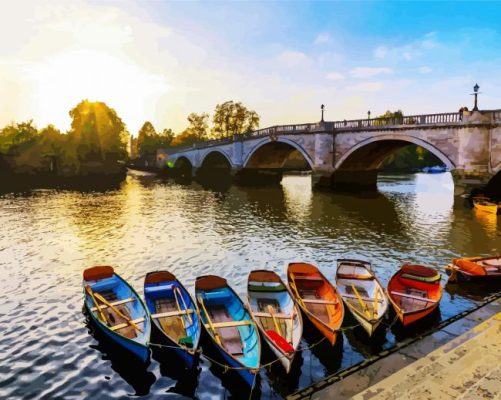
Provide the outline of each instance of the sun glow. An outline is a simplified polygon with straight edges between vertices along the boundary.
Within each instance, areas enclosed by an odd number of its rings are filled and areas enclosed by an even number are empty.
[[[64,129],[69,127],[70,121],[68,111],[83,99],[88,99],[92,101],[103,101],[116,110],[119,115],[126,115],[129,121],[141,121],[150,111],[154,105],[152,100],[169,89],[165,77],[148,73],[132,62],[124,58],[91,49],[82,49],[67,52],[48,59],[27,68],[26,75],[32,82],[38,101],[38,112],[41,116],[40,123],[44,124],[53,123],[57,126]],[[136,129],[135,125],[128,128]]]

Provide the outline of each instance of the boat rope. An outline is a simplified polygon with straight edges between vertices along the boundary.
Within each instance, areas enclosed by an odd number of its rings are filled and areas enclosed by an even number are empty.
[[[286,358],[286,355],[277,356],[276,359],[265,364],[261,364],[258,368],[241,367],[237,367],[229,366],[228,364],[222,363],[210,357],[201,350],[203,349],[197,349],[196,352],[197,354],[201,354],[212,363],[217,365],[224,369],[223,373],[226,373],[230,370],[247,370],[252,373],[256,374],[262,369],[270,367],[274,364],[280,361],[281,358]],[[324,337],[323,336],[320,340],[310,345],[299,348],[292,353],[299,353],[307,350],[311,350],[322,343],[328,338]],[[172,349],[180,349],[180,346],[175,346],[149,342],[149,345],[154,347]],[[355,325],[341,328],[336,332],[342,332],[350,330],[355,328],[359,326],[359,324]]]

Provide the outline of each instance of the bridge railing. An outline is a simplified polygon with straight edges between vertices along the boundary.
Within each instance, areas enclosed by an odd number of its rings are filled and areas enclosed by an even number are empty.
[[[381,117],[370,119],[335,121],[334,126],[335,129],[351,129],[388,126],[403,125],[424,125],[429,124],[452,123],[460,122],[461,118],[460,114],[456,112],[457,113],[449,113],[431,114],[407,116]]]

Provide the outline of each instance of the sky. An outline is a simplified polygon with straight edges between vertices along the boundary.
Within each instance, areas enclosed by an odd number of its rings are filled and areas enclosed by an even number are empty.
[[[151,121],[158,131],[168,127],[179,133],[187,126],[186,116],[192,112],[212,114],[215,106],[228,100],[240,101],[261,116],[261,127],[319,121],[320,105],[325,104],[325,120],[364,119],[370,109],[372,117],[399,108],[407,115],[456,111],[462,106],[472,107],[472,88],[477,82],[480,87],[479,105],[481,109],[501,109],[501,2],[296,2],[247,1],[219,2],[143,1],[8,1],[0,3],[0,125],[32,119],[39,128],[51,123],[66,131],[71,121],[68,112],[83,99],[105,102],[116,110],[134,136],[145,121]]]

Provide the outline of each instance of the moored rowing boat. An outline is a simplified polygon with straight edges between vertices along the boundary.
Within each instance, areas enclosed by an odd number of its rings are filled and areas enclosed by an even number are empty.
[[[357,320],[366,331],[371,336],[380,324],[388,308],[388,300],[384,290],[372,271],[370,263],[365,261],[348,259],[338,259],[336,275],[336,286],[345,304]]]
[[[419,265],[414,265],[404,264],[392,277],[388,283],[387,292],[388,297],[395,310],[398,317],[404,326],[411,324],[419,320],[428,315],[438,307],[442,294],[442,288],[440,284],[440,275],[435,269]]]
[[[451,264],[446,267],[446,273],[450,276],[449,281],[453,282],[457,281],[484,280],[493,278],[497,279],[501,278],[501,255],[485,257],[457,258],[453,259]]]
[[[261,350],[258,329],[239,297],[227,283],[226,279],[213,275],[209,275],[196,278],[195,287],[196,305],[205,329],[215,346],[229,367],[235,368],[236,372],[253,388],[260,365],[260,356]]]
[[[288,283],[291,288],[291,292],[294,298],[307,317],[313,324],[328,340],[333,345],[335,344],[339,328],[340,329],[344,316],[344,308],[342,300],[335,288],[319,270],[317,267],[307,263],[289,263],[287,271]]]
[[[101,330],[116,343],[128,350],[144,362],[149,359],[149,343],[151,326],[147,309],[139,296],[132,287],[109,266],[97,266],[86,269],[83,274],[84,300],[86,309],[92,319]]]
[[[303,327],[301,314],[292,297],[288,289],[277,274],[271,271],[261,270],[256,270],[249,273],[247,289],[248,295],[249,310],[259,329],[263,338],[264,338],[285,369],[287,373],[289,372],[302,336]]]
[[[153,325],[157,327],[164,339],[185,362],[188,368],[192,368],[195,358],[199,342],[201,330],[201,326],[194,302],[189,293],[175,276],[169,272],[165,271],[155,271],[147,274],[144,283],[144,293],[147,307],[151,315]]]

